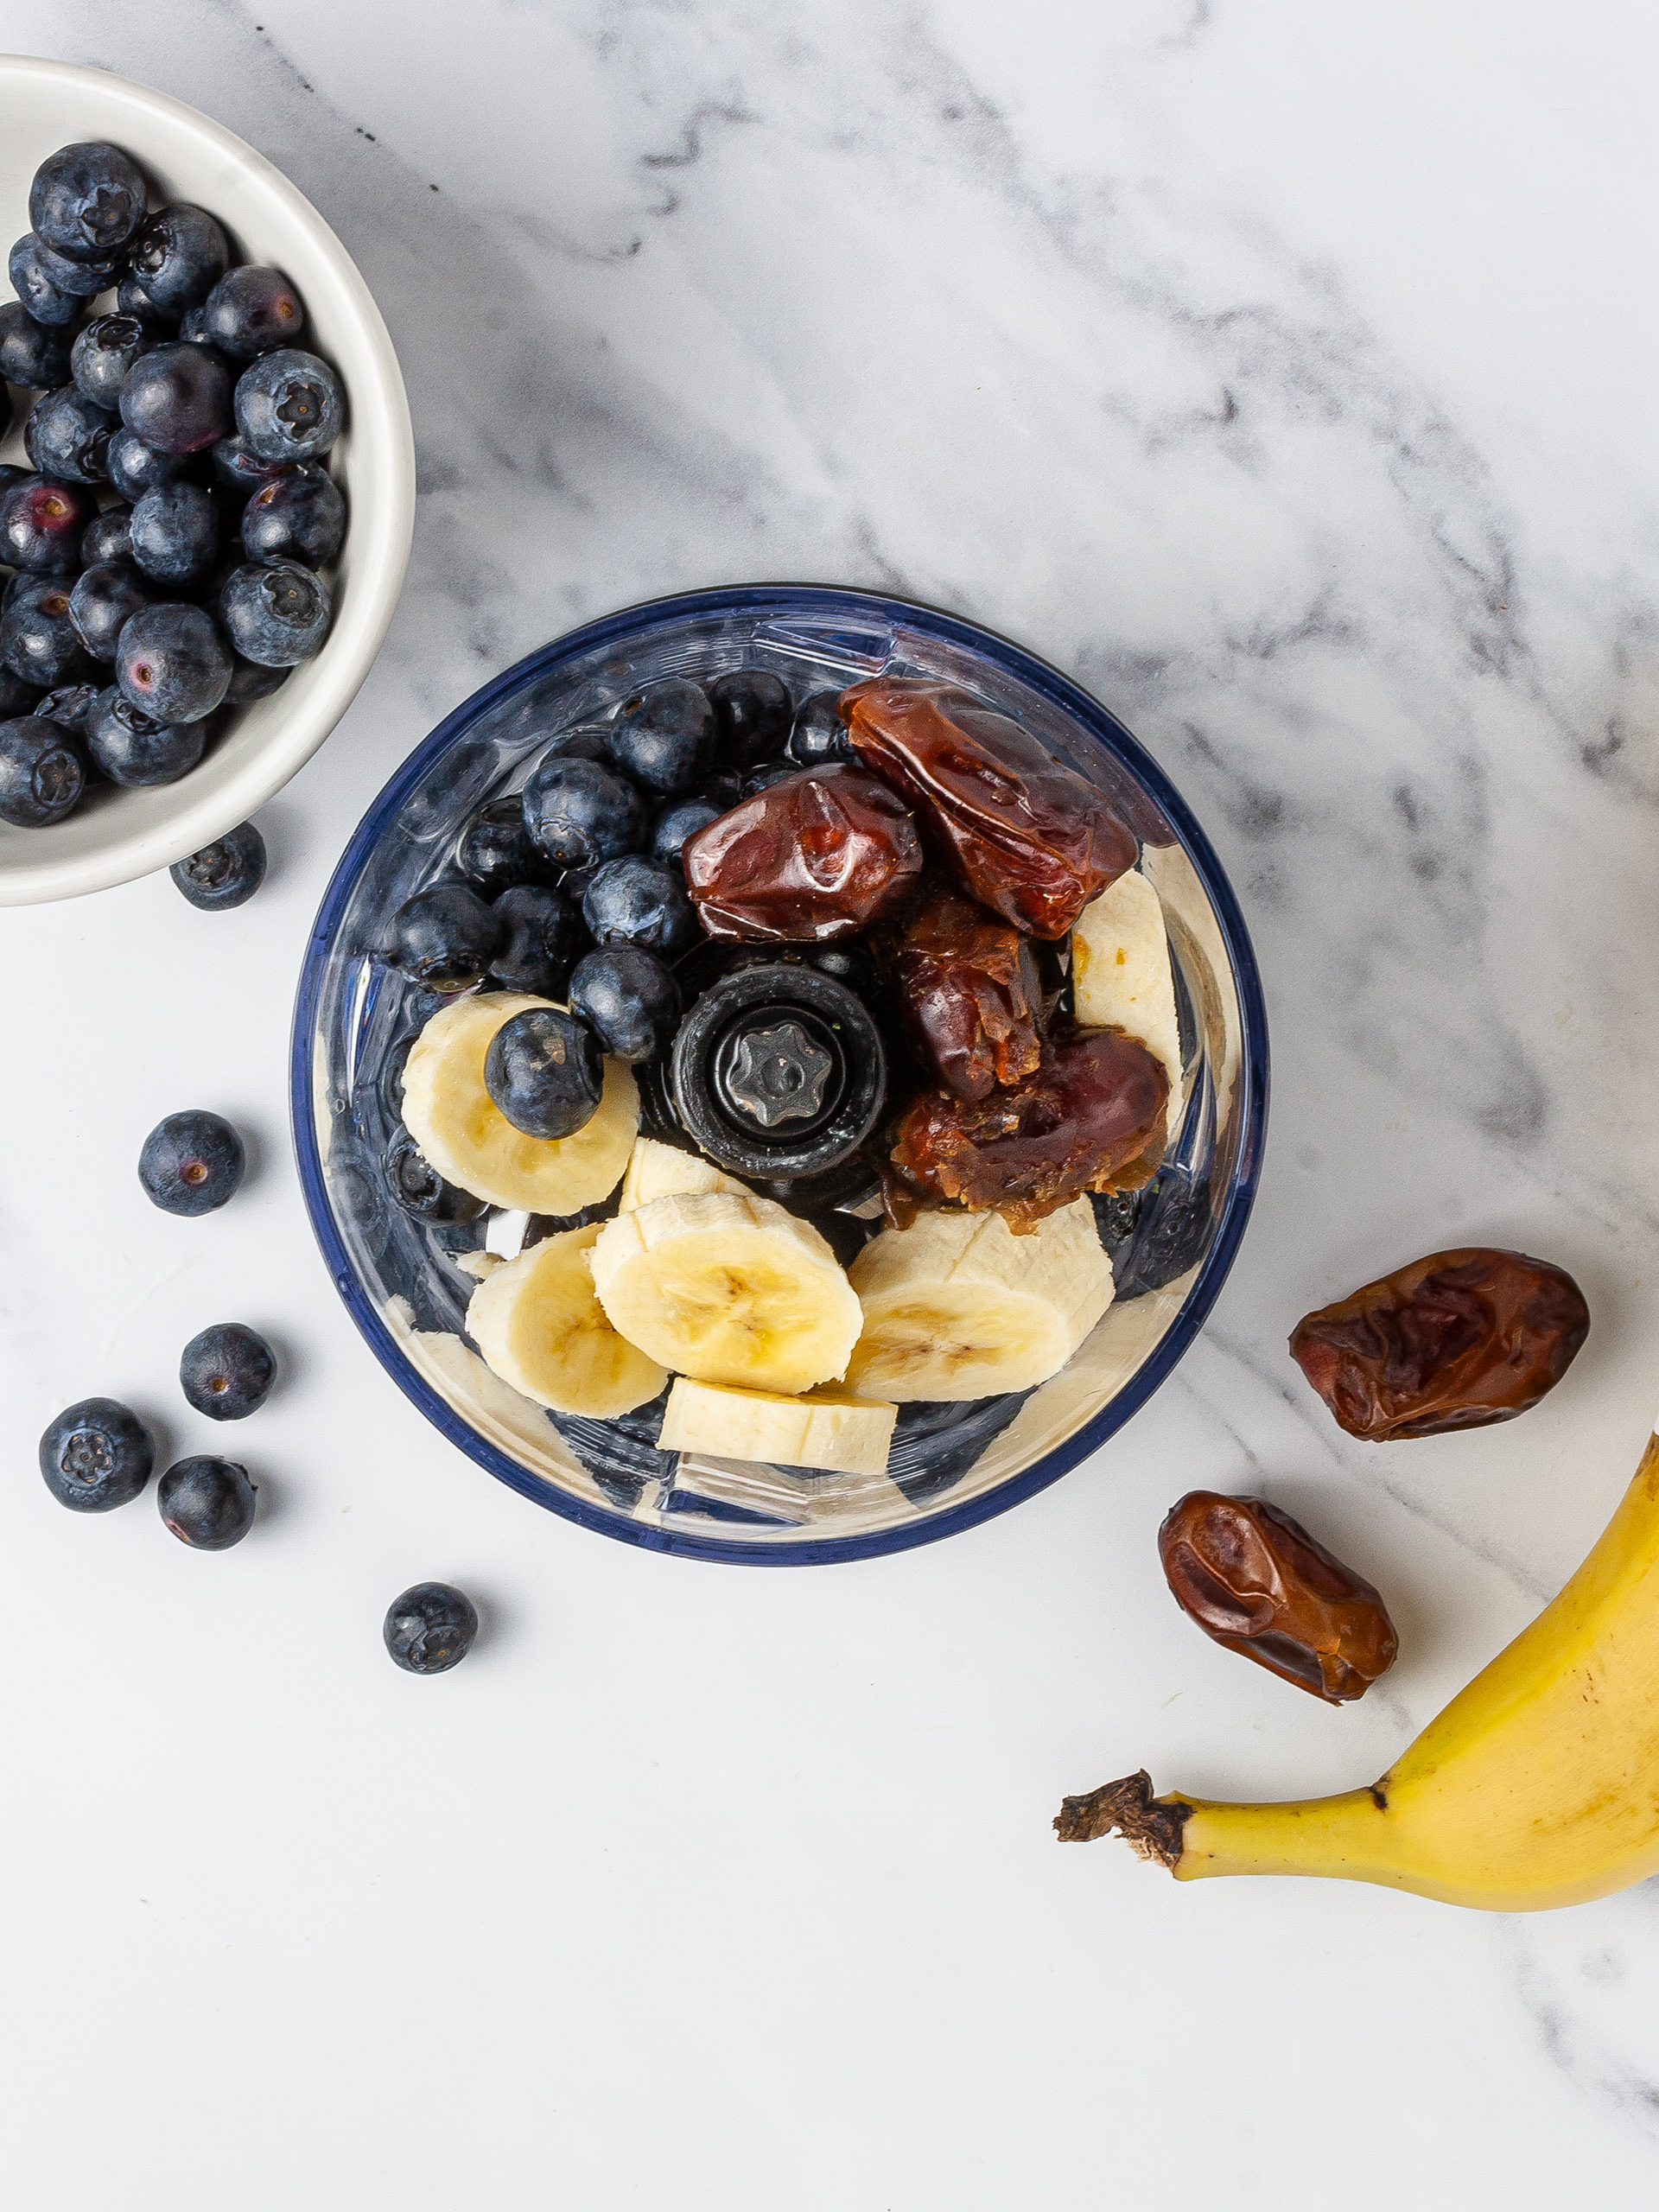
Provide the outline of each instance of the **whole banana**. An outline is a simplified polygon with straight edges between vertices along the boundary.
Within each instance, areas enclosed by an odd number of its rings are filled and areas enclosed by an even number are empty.
[[[1574,1904],[1605,1895],[1659,1872],[1659,1437],[1654,1438],[1605,1534],[1552,1605],[1458,1695],[1377,1783],[1322,1799],[1263,1804],[1205,1802],[1177,1794],[1155,1798],[1145,1771],[1065,1802],[1054,1825],[1062,1840],[1089,1840],[1114,1831],[1183,1880],[1224,1874],[1301,1874],[1370,1881],[1478,1910],[1525,1911]]]

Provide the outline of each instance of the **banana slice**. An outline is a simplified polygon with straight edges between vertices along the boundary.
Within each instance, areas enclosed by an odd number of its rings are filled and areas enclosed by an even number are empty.
[[[842,1375],[861,1326],[859,1303],[830,1247],[817,1231],[770,1201],[747,1194],[721,1192],[660,1197],[604,1224],[593,1252],[594,1288],[613,1328],[663,1365],[705,1382],[793,1395]]]
[[[671,1391],[659,1440],[659,1449],[707,1452],[720,1457],[859,1474],[885,1473],[898,1408],[830,1390],[795,1396],[723,1387],[679,1377]]]
[[[637,1139],[628,1160],[620,1199],[620,1211],[628,1213],[661,1196],[715,1192],[744,1195],[747,1186],[723,1173],[707,1159],[643,1135]]]
[[[1033,1388],[1063,1368],[1111,1303],[1114,1281],[1085,1197],[1046,1217],[1031,1233],[1016,1236],[995,1212],[923,1212],[909,1230],[883,1232],[865,1246],[853,1262],[849,1278],[863,1306],[864,1326],[847,1372],[848,1388],[861,1395],[900,1402],[967,1399]]]
[[[1084,908],[1072,931],[1071,950],[1076,1015],[1079,1027],[1116,1028],[1141,1041],[1167,1068],[1171,1102],[1166,1120],[1172,1136],[1179,1130],[1182,1076],[1179,1027],[1166,924],[1157,891],[1144,875],[1131,870]]]
[[[518,994],[493,993],[455,1001],[432,1015],[410,1052],[404,1075],[403,1106],[405,1123],[423,1154],[442,1176],[494,1205],[551,1215],[569,1215],[609,1196],[623,1173],[639,1124],[639,1096],[633,1077],[625,1063],[607,1058],[601,1103],[590,1120],[571,1136],[555,1141],[536,1139],[516,1129],[496,1108],[484,1084],[484,1062],[495,1031],[515,1014],[553,1002]]]
[[[658,1395],[669,1380],[664,1369],[613,1332],[595,1297],[588,1255],[603,1224],[592,1224],[549,1238],[512,1260],[495,1267],[471,1296],[466,1327],[491,1371],[533,1402],[557,1411],[606,1419],[631,1411]]]

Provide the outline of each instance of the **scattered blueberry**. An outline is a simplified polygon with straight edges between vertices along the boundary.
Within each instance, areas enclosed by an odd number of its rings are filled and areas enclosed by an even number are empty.
[[[740,797],[746,798],[781,781],[803,772],[794,762],[786,760],[782,762],[764,764],[747,773],[741,785]]]
[[[453,1226],[475,1222],[489,1210],[486,1202],[445,1179],[425,1160],[407,1129],[399,1128],[387,1147],[383,1164],[386,1182],[394,1202],[406,1213],[433,1226]]]
[[[505,988],[542,998],[561,995],[587,939],[576,909],[557,892],[540,885],[523,884],[512,887],[497,899],[492,909],[504,930],[503,939],[492,961],[491,976]]]
[[[84,531],[79,544],[81,567],[89,568],[108,562],[120,562],[130,564],[131,550],[130,531],[131,506],[124,503],[111,506],[95,516]],[[111,452],[118,441],[111,439]]]
[[[666,867],[678,864],[685,841],[718,818],[724,810],[710,803],[705,797],[674,802],[658,816],[652,831],[651,851],[654,859]]]
[[[23,828],[46,827],[65,817],[80,799],[85,782],[85,769],[71,737],[55,723],[32,715],[0,723],[0,820]]]
[[[85,302],[102,292],[114,289],[123,271],[122,259],[118,257],[75,263],[54,251],[35,234],[29,233],[35,260],[41,274],[59,290]]]
[[[275,1380],[276,1363],[270,1346],[260,1334],[242,1324],[216,1324],[200,1332],[186,1347],[181,1359],[180,1379],[184,1396],[193,1409],[219,1421],[245,1418],[262,1405]]]
[[[288,668],[270,668],[235,655],[230,682],[226,693],[225,704],[239,706],[268,697],[282,686],[291,672]]]
[[[70,1406],[54,1418],[40,1438],[40,1470],[54,1498],[74,1511],[102,1512],[129,1503],[143,1491],[154,1466],[154,1444],[145,1427],[127,1407],[110,1398],[92,1397]]]
[[[142,574],[124,560],[101,561],[84,569],[69,592],[68,617],[83,646],[97,661],[113,662],[120,631],[130,616],[155,601],[156,594]]]
[[[0,561],[32,574],[62,574],[79,566],[80,538],[97,510],[90,494],[79,486],[33,474],[0,492]]]
[[[486,802],[470,817],[460,835],[455,860],[463,874],[486,899],[518,886],[556,884],[560,872],[531,838],[524,822],[522,799],[515,794]]]
[[[213,494],[198,484],[182,480],[162,484],[143,494],[133,507],[130,521],[131,556],[137,567],[158,583],[180,589],[203,582],[213,569],[218,553],[219,518]]]
[[[267,461],[254,454],[241,436],[233,435],[219,441],[211,450],[214,479],[224,489],[246,499],[295,464],[279,461]]]
[[[585,955],[569,977],[569,1006],[593,1028],[607,1053],[632,1064],[660,1056],[671,1045],[683,1010],[682,995],[675,977],[658,958],[637,945],[617,943]]]
[[[193,906],[206,912],[226,911],[244,905],[259,889],[267,871],[267,852],[261,833],[251,823],[243,823],[219,839],[175,864],[169,871],[173,882]]]
[[[307,313],[297,292],[278,270],[251,264],[227,270],[207,293],[200,317],[203,336],[232,359],[247,362],[280,348],[294,348],[305,328]]]
[[[815,766],[830,760],[852,760],[855,756],[836,704],[841,694],[835,690],[823,690],[808,696],[795,715],[785,749],[789,759],[799,767]]]
[[[253,1524],[257,1491],[242,1465],[205,1454],[175,1462],[159,1479],[157,1495],[161,1517],[170,1532],[191,1548],[207,1551],[226,1550],[241,1540]]]
[[[136,317],[110,314],[90,321],[75,339],[71,355],[73,382],[88,400],[107,411],[118,411],[121,390],[134,361],[158,342]]]
[[[250,561],[294,561],[315,569],[334,559],[343,540],[346,524],[345,501],[336,484],[320,463],[304,462],[288,467],[252,494],[243,512],[241,528],[242,543]]]
[[[24,681],[48,689],[83,678],[92,668],[70,616],[72,587],[67,576],[28,575],[16,579],[0,617],[0,661]]]
[[[113,685],[98,694],[84,726],[87,748],[95,765],[111,780],[126,788],[171,785],[198,765],[205,749],[209,728],[204,718],[181,723],[162,722],[135,706]]]
[[[14,719],[32,714],[41,696],[41,687],[26,682],[0,664],[0,721]]]
[[[154,327],[177,323],[177,316],[162,311],[153,300],[134,272],[129,269],[116,289],[117,312],[134,317]]]
[[[460,1590],[443,1583],[429,1582],[410,1587],[394,1600],[385,1619],[384,1636],[387,1651],[399,1668],[418,1675],[436,1675],[457,1665],[471,1648],[479,1627],[478,1615],[471,1601]]]
[[[612,756],[617,768],[646,790],[661,797],[684,794],[697,789],[712,764],[716,721],[708,696],[699,685],[682,678],[664,678],[625,700],[609,729]]]
[[[739,670],[720,677],[708,686],[708,696],[715,714],[721,760],[731,768],[743,770],[781,751],[789,733],[792,705],[787,687],[779,677],[769,671]]]
[[[119,254],[133,238],[146,213],[146,190],[142,175],[130,157],[116,147],[99,141],[66,145],[48,157],[36,170],[28,203],[31,228],[48,249],[74,262],[87,263],[108,260]]]
[[[120,410],[123,425],[147,445],[171,454],[188,454],[211,447],[232,430],[232,379],[223,362],[213,350],[174,340],[141,355],[132,365],[120,391]]]
[[[442,884],[413,896],[392,917],[386,959],[412,980],[431,989],[452,993],[475,985],[487,973],[502,935],[502,923],[475,892],[463,885]]]
[[[208,212],[184,202],[157,210],[143,222],[132,244],[131,271],[152,306],[172,317],[205,300],[225,273],[229,262],[229,248],[222,227]]]
[[[53,283],[41,260],[36,238],[26,232],[10,250],[8,272],[15,292],[31,320],[47,327],[61,328],[77,321],[82,312],[83,297]]]
[[[175,480],[193,469],[194,464],[191,456],[168,454],[149,446],[124,428],[116,429],[110,441],[105,457],[110,481],[125,501],[136,502],[148,492]]]
[[[25,425],[25,447],[31,462],[44,475],[77,485],[96,484],[108,478],[107,449],[117,423],[114,414],[87,398],[83,391],[72,384],[38,397]]]
[[[720,813],[725,812],[736,804],[741,795],[743,780],[742,775],[735,771],[720,771],[711,776],[697,796]]]
[[[54,390],[71,379],[72,369],[72,334],[66,329],[45,327],[30,316],[21,302],[13,301],[0,306],[0,378],[9,384],[32,390]]]
[[[116,658],[117,680],[125,697],[156,721],[188,721],[210,713],[223,701],[232,666],[232,654],[213,620],[203,609],[184,603],[167,602],[142,609],[130,618],[120,633]]]
[[[588,885],[582,898],[582,918],[596,944],[629,943],[671,960],[689,946],[698,934],[696,918],[679,872],[639,855],[615,859],[601,867]]]
[[[95,684],[79,683],[59,687],[45,694],[31,711],[39,718],[51,722],[84,741],[91,712],[100,694]]]
[[[603,1058],[593,1033],[585,1023],[557,1007],[530,1008],[505,1022],[492,1039],[485,1060],[484,1084],[492,1101],[512,1126],[533,1138],[551,1141],[570,1136],[591,1119],[600,1103],[604,1077]]]
[[[297,461],[314,459],[333,446],[345,423],[344,395],[333,370],[315,354],[288,348],[264,355],[243,372],[235,387],[234,408],[237,429],[254,453],[267,460]]]
[[[289,667],[315,655],[325,639],[333,612],[327,588],[308,569],[292,561],[245,563],[233,570],[219,594],[219,614],[234,648],[245,658],[268,666]]]
[[[645,805],[636,788],[593,760],[566,755],[543,760],[529,779],[523,797],[524,819],[533,838],[547,856],[568,868],[588,867],[635,850],[643,843],[645,828]]]
[[[235,1128],[220,1116],[205,1109],[188,1109],[168,1116],[148,1135],[141,1152],[137,1173],[146,1194],[159,1209],[184,1217],[200,1217],[221,1206],[237,1192],[245,1171],[245,1149]]]

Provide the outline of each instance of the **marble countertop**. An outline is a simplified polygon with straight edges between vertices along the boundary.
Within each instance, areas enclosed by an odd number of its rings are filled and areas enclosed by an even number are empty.
[[[367,2207],[397,2202],[950,2212],[1113,2200],[1545,2208],[1659,2186],[1659,1898],[1652,1889],[1536,1919],[1478,1916],[1340,1883],[1173,1884],[1116,1845],[1059,1850],[1048,1827],[1060,1796],[1145,1763],[1162,1786],[1253,1796],[1307,1794],[1370,1777],[1564,1580],[1634,1467],[1659,1395],[1659,1211],[1653,1052],[1659,1025],[1659,633],[1651,13],[1390,0],[360,0],[327,11],[296,0],[8,0],[4,43],[128,73],[206,108],[284,167],[343,237],[382,303],[409,380],[422,493],[409,585],[378,666],[332,741],[260,818],[274,856],[269,887],[239,915],[199,917],[163,879],[6,918],[8,1047],[0,1103],[0,1402],[7,1440],[6,2166],[31,2206]],[[535,1511],[447,1446],[383,1376],[336,1300],[303,1219],[283,1119],[287,1014],[307,926],[346,835],[410,745],[486,677],[579,620],[667,590],[752,577],[863,582],[939,603],[1015,637],[1097,691],[1151,747],[1205,822],[1243,899],[1270,995],[1274,1107],[1255,1221],[1210,1327],[1156,1400],[1092,1461],[1015,1513],[922,1553],[814,1573],[726,1570],[632,1552]],[[1384,1449],[1340,1436],[1282,1349],[1300,1312],[1417,1253],[1456,1239],[1520,1245],[1571,1268],[1592,1305],[1589,1345],[1550,1402],[1512,1429]],[[1172,1499],[1193,1486],[1258,1490],[1300,1516],[1388,1592],[1402,1656],[1362,1707],[1329,1710],[1204,1641],[1164,1591],[1153,1538]],[[170,1544],[148,1506],[84,1523],[58,1511],[31,1471],[38,1430],[69,1399],[109,1391],[156,1419],[168,1452],[207,1448],[171,1380],[185,1338],[232,1316],[272,1335],[285,1378],[239,1444],[264,1485],[257,1540],[219,1560]],[[152,1213],[132,1178],[143,1131],[179,1105],[215,1105],[251,1132],[256,1169],[232,1209],[198,1224]],[[475,1592],[487,1633],[458,1675],[418,1685],[387,1665],[378,1622],[394,1592],[436,1575]]]

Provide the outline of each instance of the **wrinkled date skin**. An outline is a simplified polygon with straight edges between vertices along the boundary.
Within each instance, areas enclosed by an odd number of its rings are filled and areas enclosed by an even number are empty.
[[[1465,1248],[1430,1255],[1301,1319],[1289,1339],[1290,1352],[1341,1427],[1354,1437],[1381,1441],[1424,1437],[1510,1420],[1536,1404],[1560,1379],[1586,1338],[1590,1317],[1582,1293],[1569,1274],[1548,1263],[1502,1249]]]
[[[1169,1586],[1184,1611],[1216,1642],[1330,1703],[1355,1700],[1394,1662],[1397,1637],[1378,1591],[1319,1543],[1296,1521],[1264,1500],[1196,1491],[1178,1501],[1158,1532],[1160,1555]]]
[[[1010,720],[950,686],[927,682],[876,679],[851,687],[838,702],[855,750],[867,767],[887,781],[916,811],[931,851],[963,890],[1024,933],[1057,941],[1071,927],[1083,906],[1135,863],[1137,842],[1084,778],[1055,761],[1039,741]]]
[[[916,823],[902,802],[880,781],[850,765],[835,764],[784,779],[755,794],[688,839],[682,852],[687,885],[705,931],[715,938],[785,943],[823,942],[853,935],[901,910],[916,889],[924,859]]]
[[[995,1208],[1019,1235],[1084,1192],[1138,1188],[1155,1173],[1165,1148],[1168,1079],[1162,1064],[1139,1042],[1116,1030],[1092,1031],[1046,1051],[1039,1071],[1021,1083],[974,1104],[927,1091],[912,1102],[897,1123],[887,1193],[890,1218],[903,1225],[906,1198],[925,1204],[957,1203],[973,1211]]]
[[[895,993],[912,1041],[939,1082],[959,1099],[983,1101],[997,1085],[1014,1085],[1038,1070],[1042,1055],[1040,979],[1029,941],[975,902],[950,892],[929,899],[910,924],[891,961]]]

